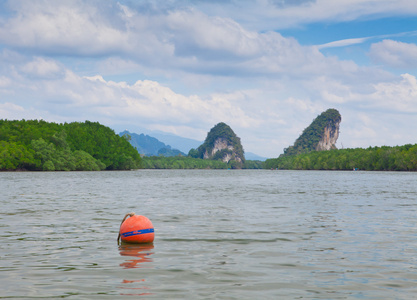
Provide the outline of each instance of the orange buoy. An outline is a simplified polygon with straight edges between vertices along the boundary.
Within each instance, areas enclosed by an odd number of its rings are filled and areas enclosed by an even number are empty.
[[[120,227],[118,242],[121,237],[122,242],[129,243],[152,243],[154,240],[154,228],[151,222],[147,217],[140,215],[135,215],[135,213],[130,213],[125,216]],[[128,218],[126,217],[131,216]]]

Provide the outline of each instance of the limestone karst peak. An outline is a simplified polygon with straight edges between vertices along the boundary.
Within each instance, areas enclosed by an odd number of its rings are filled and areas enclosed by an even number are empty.
[[[197,148],[199,149],[189,152],[193,153],[193,156],[205,159],[220,160],[226,163],[234,162],[234,166],[238,168],[242,166],[245,161],[244,152],[243,148],[241,144],[240,139],[226,123],[220,122],[211,129],[202,145]]]
[[[336,144],[339,134],[339,128],[341,121],[341,114],[335,109],[328,109],[313,120],[313,121],[302,133],[297,139],[293,145],[285,149],[283,155],[293,155],[315,151],[321,151],[325,150],[336,149],[335,143]]]

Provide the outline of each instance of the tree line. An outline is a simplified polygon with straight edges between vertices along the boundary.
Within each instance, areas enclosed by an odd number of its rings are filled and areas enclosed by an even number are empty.
[[[288,156],[281,156],[277,158],[265,160],[264,168],[269,169],[313,170],[351,170],[355,169],[370,171],[417,171],[417,145],[408,144],[403,146],[388,147],[388,146],[363,148],[331,150],[327,151],[314,151],[303,154]]]
[[[226,163],[220,160],[216,160],[196,158],[188,156],[187,157],[183,156],[168,157],[158,156],[154,156],[146,157],[146,156],[142,158],[142,164],[143,168],[148,169],[238,169],[242,168],[242,165],[235,161],[230,161]],[[259,161],[246,160],[243,166],[244,169],[263,169],[263,162]]]
[[[336,149],[325,151],[314,151],[297,155],[289,155],[267,160],[264,162],[247,160],[242,169],[276,169],[299,170],[355,170],[378,171],[417,171],[417,145],[408,144],[403,146],[388,147],[388,146],[363,148],[343,149]],[[225,163],[220,160],[211,160],[180,156],[174,157],[151,156],[142,158],[143,168],[150,169],[234,169],[233,162]]]
[[[118,136],[113,130],[96,122],[85,121],[60,124],[41,120],[0,120],[0,170],[16,170],[21,169],[35,171],[64,171],[85,170],[89,171],[98,170],[117,170],[136,169],[141,167],[141,159],[139,153],[130,144],[126,138]]]

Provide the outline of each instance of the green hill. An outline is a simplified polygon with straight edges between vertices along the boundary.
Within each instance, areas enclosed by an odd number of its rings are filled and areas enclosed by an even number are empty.
[[[32,170],[58,171],[83,170],[117,170],[136,169],[140,167],[141,159],[139,154],[125,138],[119,136],[111,129],[96,122],[87,121],[83,123],[77,122],[61,124],[46,122],[42,120],[27,120],[16,121],[0,120],[0,170],[15,170],[19,169]]]
[[[244,151],[239,138],[227,124],[221,122],[214,126],[207,135],[207,136],[203,144],[196,149],[190,149],[189,156],[197,158],[216,160],[220,160],[228,164],[230,161],[234,162],[234,167],[241,168],[245,162]]]
[[[302,133],[297,139],[293,145],[285,149],[283,156],[294,155],[316,151],[336,149],[335,145],[339,132],[339,127],[341,120],[341,114],[335,109],[328,109],[313,120],[313,121]]]

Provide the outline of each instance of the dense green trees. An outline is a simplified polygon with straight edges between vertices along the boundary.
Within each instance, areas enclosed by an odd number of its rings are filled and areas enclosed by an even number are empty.
[[[32,166],[35,164],[34,157],[34,153],[33,149],[29,149],[24,144],[14,142],[0,141],[0,170],[13,170],[23,168],[26,166]]]
[[[360,148],[323,151],[314,151],[309,153],[289,156],[282,156],[278,158],[265,161],[264,167],[268,169],[283,169],[306,170],[349,170],[356,169],[372,171],[417,171],[417,144],[414,145],[408,144],[403,146],[389,147],[385,146],[381,147],[370,147],[366,149]]]
[[[195,158],[178,156],[174,157],[152,156],[148,157],[143,157],[142,162],[143,168],[148,169],[227,169],[229,165],[220,161],[207,160]]]
[[[61,124],[46,122],[42,120],[27,120],[16,121],[0,120],[0,170],[14,170],[18,169],[37,170],[60,170],[64,171],[71,170],[113,170],[136,169],[140,167],[141,157],[126,139],[115,134],[113,130],[96,122],[87,121],[83,123],[77,122]]]
[[[242,164],[238,164],[236,161],[229,161],[229,163],[222,162],[221,160],[211,160],[189,157],[178,156],[174,157],[153,156],[147,157],[146,156],[142,158],[142,162],[143,168],[148,169],[237,169],[242,168]],[[263,162],[259,161],[246,161],[243,168],[250,169],[263,169]]]

